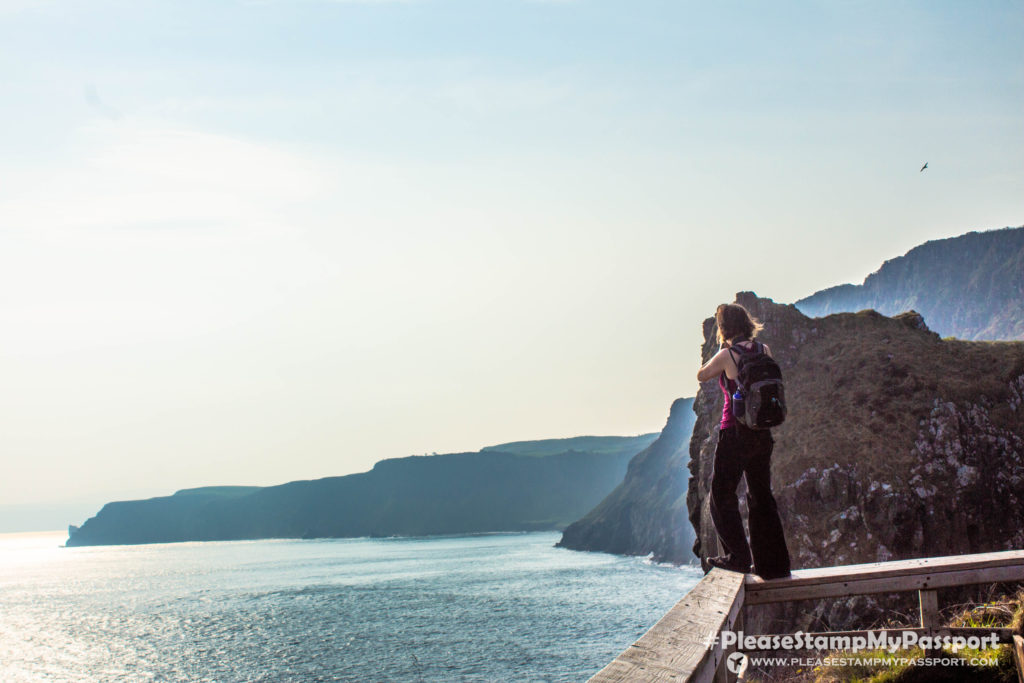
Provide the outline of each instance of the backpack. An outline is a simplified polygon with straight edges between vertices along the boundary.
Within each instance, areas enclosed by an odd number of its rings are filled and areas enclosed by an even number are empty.
[[[787,411],[781,369],[775,360],[765,352],[763,343],[755,342],[753,348],[747,349],[737,346],[729,348],[730,354],[735,350],[739,355],[738,359],[734,356],[738,370],[738,390],[743,398],[740,402],[733,402],[735,416],[743,425],[756,430],[769,429],[782,423],[785,419]]]

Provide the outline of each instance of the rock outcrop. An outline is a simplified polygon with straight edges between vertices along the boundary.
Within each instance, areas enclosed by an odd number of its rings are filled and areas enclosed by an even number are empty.
[[[870,310],[811,319],[791,305],[781,305],[747,292],[735,298],[766,326],[759,337],[771,347],[783,370],[790,413],[786,423],[773,431],[776,441],[773,459],[773,484],[795,568],[800,568],[1024,548],[1024,343],[944,340],[929,330],[919,313],[910,312],[889,318]],[[716,382],[704,383],[695,400],[696,421],[690,445],[689,515],[696,533],[695,554],[707,556],[719,553],[708,506],[708,493],[722,397]],[[795,626],[842,629],[870,616],[875,600],[859,598],[814,606]],[[705,320],[703,356],[706,361],[716,350],[714,320]]]
[[[666,426],[654,442],[630,461],[625,478],[600,504],[581,519],[566,528],[558,546],[572,549],[596,551],[630,555],[653,555],[654,561],[681,564],[693,559],[690,549],[694,537],[687,519],[686,496],[688,472],[686,467],[689,456],[688,445],[694,422],[693,398],[676,399],[672,405]]]
[[[916,310],[922,314],[931,328],[941,335],[973,340],[1024,340],[1024,226],[983,232],[973,232],[954,238],[930,241],[911,250],[905,255],[885,262],[878,271],[868,276],[861,285],[842,285],[823,290],[796,302],[797,308],[809,316],[873,309],[887,315],[894,315],[907,310]]]

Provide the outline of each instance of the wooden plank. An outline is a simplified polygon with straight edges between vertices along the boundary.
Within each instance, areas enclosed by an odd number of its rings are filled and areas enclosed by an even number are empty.
[[[937,590],[918,590],[919,600],[920,623],[921,627],[927,629],[939,627],[939,614],[937,596]]]
[[[920,623],[921,627],[927,630],[933,629],[940,626],[937,594],[937,590],[918,590],[919,602]],[[925,657],[937,657],[940,651],[938,648],[925,649]]]
[[[719,663],[717,668],[712,677],[712,683],[730,683],[730,674],[726,667]],[[728,654],[723,653],[724,657]]]
[[[896,629],[889,632],[917,631],[919,635],[978,635],[995,631],[1002,642],[1009,642],[1013,635],[1006,629],[938,628],[936,588],[1024,580],[1024,549],[971,555],[939,557],[802,570],[796,570],[790,578],[765,581],[759,577],[714,569],[642,637],[591,679],[600,683],[617,683],[621,681],[690,681],[711,683],[726,656],[719,641],[713,649],[706,646],[723,630],[736,630],[744,605],[920,590],[922,627],[914,629]],[[867,631],[853,631],[819,635],[866,635]],[[1018,642],[1015,656],[1024,661]]]
[[[794,570],[792,578],[765,580],[753,574],[746,575],[745,581],[748,592],[772,585],[797,580],[809,585],[815,583],[831,583],[842,578],[866,579],[871,578],[890,578],[905,575],[915,575],[932,571],[954,571],[981,567],[1010,566],[1024,564],[1024,550],[1009,550],[988,553],[920,558],[883,562]]]
[[[1024,639],[1019,635],[1014,635],[1012,648],[1013,656],[1016,666],[1016,670],[1019,683],[1024,683]]]
[[[589,680],[601,683],[616,683],[622,681],[691,681],[710,682],[723,657],[721,643],[710,649],[707,645],[723,630],[732,630],[743,604],[743,575],[714,568],[660,620],[637,641]]]
[[[960,636],[967,637],[976,636],[980,637],[995,633],[998,644],[1013,644],[1014,632],[1012,628],[1006,627],[942,627],[931,629],[916,627],[908,627],[906,628],[895,628],[851,631],[836,631],[804,633],[804,638],[829,637],[867,637],[869,633],[876,633],[884,630],[890,638],[900,638],[904,632],[912,632],[920,636],[928,635],[935,636]],[[788,636],[793,637],[792,633],[785,634],[757,634],[758,638],[766,637],[770,638],[776,636],[780,637]],[[739,648],[745,652],[770,651],[756,648]]]
[[[737,676],[731,673],[725,665],[727,658],[738,649],[734,643],[727,648],[723,648],[720,643],[717,649],[721,651],[716,654],[717,662],[705,665],[713,668],[713,683],[730,683],[737,680]],[[742,600],[735,600],[727,622],[732,626],[723,626],[723,630],[739,631],[743,629],[744,611]],[[707,673],[698,671],[694,675],[693,680],[707,680]]]
[[[716,636],[724,630],[736,630],[736,624],[742,622],[744,594],[743,584],[743,575],[735,572],[721,571],[732,581],[736,581],[739,589],[734,589],[734,596],[720,627],[716,630]],[[719,639],[711,650],[711,656],[703,659],[689,680],[699,683],[706,683],[712,680],[716,672],[724,669],[724,661],[728,654],[723,648],[722,644]]]
[[[947,565],[923,566],[914,570],[904,566],[891,573],[880,569],[844,574],[836,571],[826,577],[819,574],[807,576],[801,572],[817,572],[817,570],[797,570],[791,578],[766,581],[748,577],[745,584],[746,594],[745,601],[747,605],[881,593],[892,593],[986,583],[1024,581],[1024,557],[1017,563],[1008,563],[1003,558],[989,565],[970,563],[977,566],[964,568],[965,563],[952,563]]]
[[[732,630],[738,632],[743,631],[746,626],[746,610],[744,605],[739,610],[733,625]],[[736,681],[745,681],[749,667],[749,660],[745,658],[740,662],[740,670],[734,677]],[[727,650],[723,652],[723,661],[726,662],[732,653],[739,650],[738,646],[733,643]],[[720,670],[728,670],[726,664],[720,664]]]

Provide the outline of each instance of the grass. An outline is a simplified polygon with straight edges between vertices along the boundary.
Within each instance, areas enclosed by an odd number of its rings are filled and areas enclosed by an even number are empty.
[[[790,419],[775,431],[778,453],[800,454],[797,458],[782,457],[772,466],[779,481],[794,481],[809,466],[856,463],[865,475],[884,481],[898,480],[905,472],[921,420],[930,414],[935,398],[957,403],[977,401],[981,394],[1001,404],[1009,392],[1009,380],[1024,372],[1024,343],[945,340],[904,323],[899,316],[890,319],[870,311],[835,315],[811,321],[793,320],[788,323],[796,328],[813,327],[815,331],[803,343],[790,349],[783,341],[766,338],[783,363],[787,395],[792,405]],[[991,416],[997,427],[1012,427],[1017,417],[994,410]]]
[[[552,439],[512,442],[482,448],[480,452],[499,452],[538,457],[562,454],[571,451],[601,454],[621,454],[634,455],[644,449],[658,437],[658,432],[634,436],[582,436],[558,439]]]
[[[965,665],[925,666],[910,664],[865,664],[863,660],[904,658],[909,660],[924,658],[927,654],[919,648],[890,652],[883,650],[848,652],[806,653],[798,656],[853,660],[842,664],[816,666],[812,669],[780,668],[747,676],[748,680],[763,683],[773,682],[800,683],[955,683],[962,681],[977,681],[981,683],[1015,683],[1018,679],[1012,654],[1009,646],[998,645],[994,648],[980,649],[963,648],[954,653],[951,647],[945,647],[937,657],[963,660]],[[1015,594],[981,604],[956,605],[942,611],[950,616],[944,620],[947,627],[1010,627],[1018,634],[1024,635],[1024,587]],[[972,659],[996,660],[996,665],[969,665]],[[875,628],[898,628],[898,624],[888,623]]]

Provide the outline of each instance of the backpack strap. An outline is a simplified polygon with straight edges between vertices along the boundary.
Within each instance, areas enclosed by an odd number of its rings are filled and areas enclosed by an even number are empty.
[[[726,348],[731,358],[739,371],[740,368],[740,363],[746,354],[751,353],[746,349],[732,345]],[[733,382],[739,387],[740,385],[738,377],[734,380],[728,378],[723,370],[722,375],[726,380],[726,384]],[[733,356],[734,350],[740,357]]]
[[[754,347],[746,348],[738,346],[729,346],[730,351],[734,349],[739,352],[743,356],[754,356],[763,353],[763,345],[759,342],[753,341]],[[746,341],[751,341],[753,340],[743,340]]]
[[[751,341],[754,345],[748,349],[740,346],[731,346],[727,349],[731,352],[735,349],[739,354],[739,358],[733,358],[735,364],[739,373],[742,374],[742,369],[741,362],[756,357],[764,352],[764,348],[762,343],[748,339],[741,341]],[[737,386],[742,388],[742,384],[739,380],[739,375],[736,380]]]

